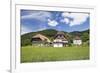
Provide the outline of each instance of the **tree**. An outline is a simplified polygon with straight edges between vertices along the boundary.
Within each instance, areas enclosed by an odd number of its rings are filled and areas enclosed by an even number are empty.
[[[85,33],[83,33],[82,37],[81,37],[83,42],[87,42],[89,39],[89,35],[86,31]]]

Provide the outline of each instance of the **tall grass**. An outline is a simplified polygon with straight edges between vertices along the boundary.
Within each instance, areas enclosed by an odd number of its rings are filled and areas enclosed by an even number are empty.
[[[28,46],[24,46],[26,47],[22,47],[21,50],[21,61],[22,63],[27,62],[37,62],[52,61],[60,61],[75,60],[84,60],[89,59],[89,47],[87,46],[77,46],[65,47],[61,48],[47,47],[40,47]]]

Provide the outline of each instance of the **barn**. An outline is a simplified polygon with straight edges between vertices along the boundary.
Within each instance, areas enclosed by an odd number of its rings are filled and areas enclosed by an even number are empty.
[[[31,40],[33,46],[34,45],[43,46],[45,44],[50,42],[50,40],[45,36],[41,34],[35,34],[37,35],[33,36]]]

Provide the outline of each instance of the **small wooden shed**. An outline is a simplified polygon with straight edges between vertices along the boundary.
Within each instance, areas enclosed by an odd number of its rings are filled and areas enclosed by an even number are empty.
[[[82,41],[80,37],[79,36],[75,36],[73,40],[73,44],[76,45],[81,45],[82,43]]]

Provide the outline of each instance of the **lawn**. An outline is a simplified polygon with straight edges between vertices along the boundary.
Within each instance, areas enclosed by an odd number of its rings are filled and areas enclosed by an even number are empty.
[[[77,60],[85,60],[89,59],[89,47],[87,46],[76,46],[66,47],[60,48],[46,47],[40,47],[28,46],[24,46],[26,47],[22,47],[21,50],[21,63],[32,62],[38,62],[53,61],[62,61]]]

